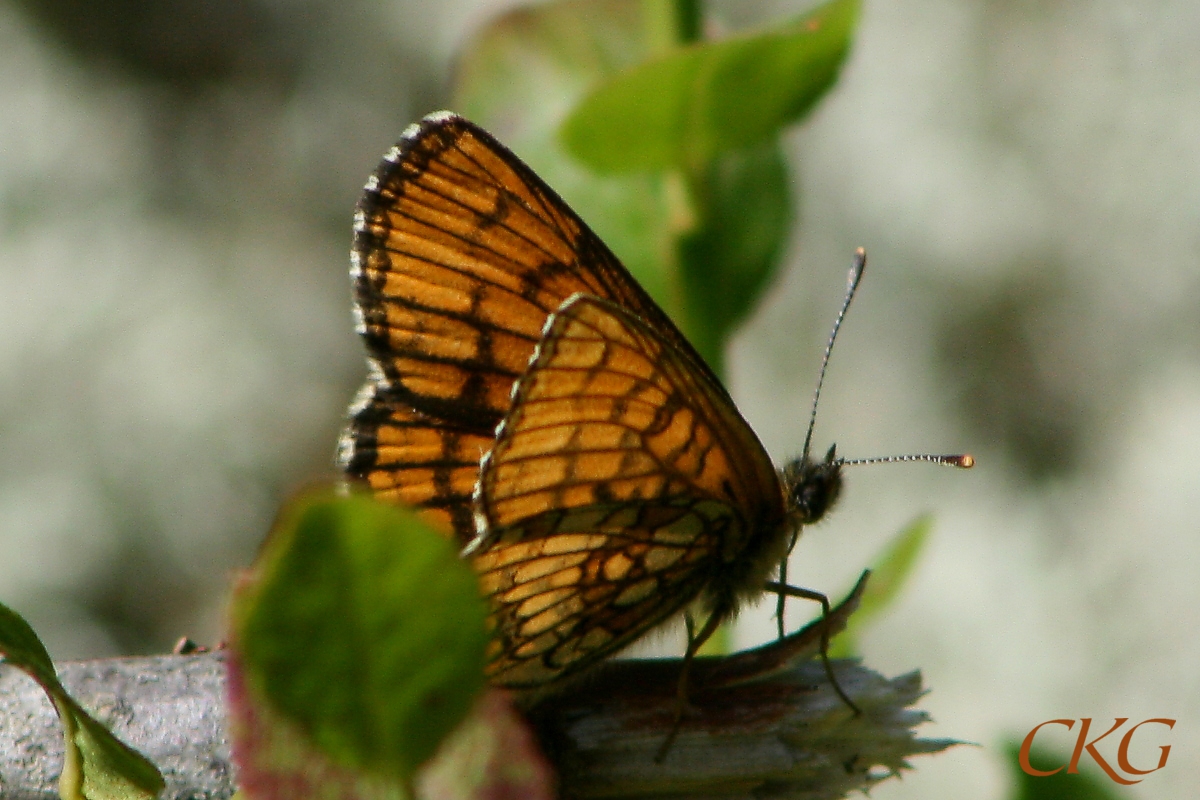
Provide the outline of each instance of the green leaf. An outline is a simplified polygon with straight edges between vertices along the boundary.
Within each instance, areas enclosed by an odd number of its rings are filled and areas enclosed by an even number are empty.
[[[581,215],[676,323],[720,376],[725,342],[734,329],[749,314],[778,269],[793,216],[786,166],[775,136],[782,126],[796,120],[830,85],[846,52],[857,9],[856,1],[838,0],[768,33],[681,48],[680,43],[700,26],[684,5],[663,0],[575,0],[515,10],[494,20],[470,43],[458,67],[455,108],[503,140]],[[630,79],[646,90],[625,104],[587,111],[593,99],[616,91]],[[594,137],[607,155],[582,161],[568,152],[575,136]],[[697,136],[712,138],[716,146],[697,149],[688,143]],[[692,76],[673,83],[660,69],[685,71]],[[616,175],[596,172],[628,156]],[[641,148],[659,149],[661,155],[647,162]],[[654,123],[655,115],[665,115],[675,122]]]
[[[63,724],[65,748],[63,772],[60,777],[60,796],[65,800],[145,800],[157,796],[165,786],[162,776],[148,759],[119,740],[106,728],[87,713],[64,689],[58,679],[48,652],[28,623],[14,611],[0,603],[0,656],[29,675],[42,686],[53,703]]]
[[[132,800],[157,796],[165,785],[160,773],[149,760],[119,740],[99,722],[90,716],[72,699],[65,693],[55,701],[68,736],[75,746],[68,751],[73,754],[78,753],[79,779],[69,778],[65,760],[63,776],[60,780],[60,792],[64,798],[82,797],[91,800]]]
[[[858,12],[858,0],[833,0],[798,20],[754,36],[738,37],[719,42],[695,44],[644,63],[596,87],[565,120],[561,133],[570,153],[599,172],[694,168],[708,163],[716,154],[761,143],[804,116],[834,82],[847,53]]]
[[[1078,773],[1070,774],[1064,769],[1054,775],[1038,777],[1026,774],[1020,767],[1018,759],[1020,742],[1010,741],[1003,746],[1005,762],[1008,766],[1014,788],[1011,800],[1126,800],[1129,795],[1114,788],[1106,778],[1102,778],[1098,770],[1090,770],[1081,766]],[[1036,768],[1050,770],[1067,764],[1070,759],[1070,753],[1060,753],[1034,744],[1030,751],[1028,762]]]
[[[60,688],[52,661],[44,646],[30,625],[19,614],[0,602],[0,654],[4,660],[26,672],[43,686]]]
[[[241,788],[233,800],[292,800],[296,798],[325,797],[340,800],[402,800],[415,797],[466,800],[494,800],[498,798],[520,798],[524,800],[552,800],[556,795],[554,774],[525,718],[513,707],[511,695],[503,690],[487,689],[460,725],[451,732],[409,785],[380,779],[363,772],[336,766],[297,727],[274,711],[247,686],[237,651],[231,651],[227,662],[228,722],[234,745],[233,752]]]
[[[319,496],[301,501],[286,511],[269,538],[256,568],[257,576],[237,591],[233,608],[234,640],[254,696],[264,698],[274,712],[299,728],[334,764],[406,786],[417,767],[432,755],[444,737],[463,719],[483,686],[486,611],[475,573],[458,555],[450,541],[427,527],[412,512],[357,496],[342,498]]]
[[[704,217],[693,233],[680,238],[679,251],[684,300],[684,328],[691,342],[719,375],[723,373],[724,342],[752,310],[778,270],[793,217],[786,161],[777,143],[772,141],[755,148],[726,154],[706,168],[697,191]]]
[[[839,658],[853,656],[857,651],[857,641],[861,634],[895,599],[912,571],[933,525],[933,517],[927,514],[917,518],[895,536],[871,567],[871,580],[864,593],[857,612],[830,648],[829,656]]]

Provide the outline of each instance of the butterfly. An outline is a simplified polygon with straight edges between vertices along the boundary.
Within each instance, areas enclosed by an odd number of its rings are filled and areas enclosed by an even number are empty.
[[[456,115],[440,111],[409,127],[369,179],[356,211],[351,266],[357,328],[367,346],[370,376],[351,407],[339,450],[340,467],[384,500],[412,505],[459,543],[477,571],[491,608],[487,674],[492,683],[538,699],[560,688],[698,601],[708,620],[689,642],[688,659],[721,622],[766,592],[771,572],[784,560],[800,528],[819,519],[839,495],[842,465],[832,448],[823,460],[799,459],[778,470],[722,385],[684,336],[597,236],[530,168],[483,129]]]

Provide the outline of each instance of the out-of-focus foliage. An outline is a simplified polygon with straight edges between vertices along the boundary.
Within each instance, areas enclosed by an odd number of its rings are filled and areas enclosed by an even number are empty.
[[[447,538],[428,528],[412,512],[361,497],[301,499],[287,508],[266,541],[252,577],[238,588],[232,612],[234,642],[253,693],[300,726],[334,763],[404,782],[430,757],[446,733],[461,721],[483,686],[484,607],[476,575]]]

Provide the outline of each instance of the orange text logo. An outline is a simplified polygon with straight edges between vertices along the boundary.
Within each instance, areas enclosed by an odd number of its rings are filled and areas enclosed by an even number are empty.
[[[1127,722],[1129,718],[1116,718],[1114,724],[1105,732],[1088,741],[1088,736],[1092,722],[1092,718],[1081,718],[1076,744],[1072,756],[1067,764],[1052,770],[1036,769],[1030,762],[1030,751],[1035,737],[1044,726],[1061,725],[1069,730],[1074,727],[1076,719],[1055,719],[1040,723],[1028,732],[1022,743],[1018,757],[1020,767],[1026,774],[1037,777],[1044,777],[1056,774],[1065,768],[1068,774],[1078,773],[1078,762],[1085,751],[1112,780],[1124,786],[1139,783],[1143,778],[1132,779],[1121,774],[1106,760],[1096,746],[1102,740],[1119,729]],[[1144,725],[1162,725],[1173,730],[1176,719],[1154,718],[1134,724],[1122,737],[1116,751],[1116,766],[1127,776],[1143,776],[1163,768],[1166,764],[1171,749],[1170,745],[1163,745],[1159,747],[1161,753],[1157,765],[1149,769],[1139,769],[1130,762],[1129,751],[1134,735]]]

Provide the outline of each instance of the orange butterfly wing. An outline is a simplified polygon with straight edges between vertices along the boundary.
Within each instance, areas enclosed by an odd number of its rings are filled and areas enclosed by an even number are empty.
[[[718,383],[696,365],[694,355],[664,340],[655,329],[614,303],[581,294],[568,300],[551,319],[533,361],[515,389],[512,410],[497,432],[496,444],[483,463],[475,501],[481,533],[469,550],[492,604],[494,633],[488,671],[494,683],[515,688],[549,689],[633,641],[707,591],[713,607],[731,610],[732,593],[763,584],[745,571],[766,571],[776,562],[785,517],[781,488],[768,456]]]
[[[387,383],[371,381],[365,386],[350,411],[351,422],[339,445],[339,460],[351,475],[364,479],[374,494],[381,499],[418,507],[428,521],[447,531],[454,531],[460,543],[465,544],[475,534],[471,509],[472,497],[478,477],[480,457],[492,447],[494,435],[480,433],[461,424],[417,411],[388,390]]]
[[[463,543],[474,535],[469,498],[462,489],[511,405],[511,388],[531,360],[547,318],[571,295],[581,292],[613,301],[647,321],[664,338],[689,353],[691,346],[606,247],[549,187],[516,157],[482,129],[454,115],[438,113],[409,128],[369,180],[357,210],[351,268],[359,330],[371,354],[372,378],[354,407],[339,449],[339,461],[347,473],[395,497],[428,497],[416,503],[450,525]],[[697,356],[695,369],[709,372]]]

